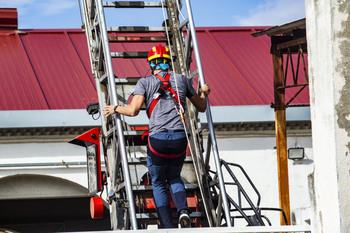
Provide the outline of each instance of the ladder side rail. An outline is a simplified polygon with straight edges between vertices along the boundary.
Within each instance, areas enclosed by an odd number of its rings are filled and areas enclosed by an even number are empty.
[[[194,118],[190,118],[189,116],[194,115],[193,110],[187,110],[188,114],[187,115],[189,120],[188,123],[190,126],[191,134],[192,136],[190,140],[190,145],[192,152],[191,156],[193,160],[195,171],[197,177],[198,183],[200,189],[201,197],[202,195],[204,209],[208,220],[209,227],[212,227],[214,222],[216,221],[215,216],[211,210],[213,209],[211,203],[210,196],[210,192],[206,193],[205,190],[209,190],[209,186],[206,181],[205,167],[203,167],[203,161],[200,156],[201,154],[199,146],[198,147],[199,142],[196,136],[195,136],[198,132],[196,128],[196,123],[197,123]],[[191,105],[190,101],[187,100],[187,105]]]
[[[229,204],[226,195],[226,191],[222,172],[221,167],[218,149],[216,139],[213,125],[212,116],[209,103],[209,99],[207,96],[207,108],[206,113],[209,129],[212,144],[213,154],[214,159],[217,170],[219,181],[220,191],[220,195],[222,195],[222,199],[226,218],[228,227],[232,227],[230,213]],[[203,71],[200,56],[195,28],[193,16],[190,1],[186,0],[186,5],[191,31],[195,57],[197,63],[197,67],[199,72],[199,80],[202,86],[206,84],[205,83]]]
[[[132,228],[135,230],[137,229],[137,223],[135,206],[131,184],[131,181],[129,169],[127,157],[125,141],[121,119],[119,114],[113,114],[113,119],[117,128],[117,132],[119,145],[119,150],[123,166],[122,168],[124,176],[125,188],[128,199],[129,209],[129,214]],[[102,42],[107,70],[108,86],[111,103],[109,104],[118,105],[118,100],[116,90],[116,86],[110,51],[107,30],[103,9],[102,0],[96,0],[96,7],[98,12],[100,24]],[[102,108],[102,106],[99,107]]]
[[[108,100],[108,94],[105,86],[101,84],[101,79],[106,75],[104,72],[101,60],[103,59],[102,46],[99,37],[100,32],[96,14],[93,0],[81,0],[81,8],[83,9],[84,23],[85,32],[87,40],[91,67],[92,73],[95,79],[96,88],[99,102],[99,106],[103,106],[107,104],[105,100]],[[104,143],[103,148],[104,148],[103,152],[104,154],[105,162],[107,173],[110,178],[111,183],[111,187],[113,187],[115,182],[115,177],[116,173],[114,167],[115,164],[119,164],[115,161],[116,155],[116,151],[117,147],[116,143],[109,145],[108,143]],[[108,131],[107,128],[107,118],[101,117],[102,134],[102,138],[107,138]],[[114,135],[113,142],[116,142]],[[107,198],[111,198],[110,193],[108,193],[109,197]],[[112,210],[110,209],[112,217]]]
[[[103,96],[101,88],[99,78],[99,74],[100,75],[97,68],[96,67],[96,63],[93,62],[94,52],[96,53],[96,50],[93,50],[93,43],[96,42],[93,37],[92,32],[92,28],[94,24],[94,18],[87,17],[91,14],[87,5],[87,1],[85,0],[81,0],[81,4],[80,6],[83,12],[85,33],[88,45],[89,51],[90,64],[92,73],[95,78],[95,82],[98,96],[99,106],[103,106]],[[101,118],[102,134],[105,134],[107,131],[105,120],[102,116]],[[112,168],[108,166],[108,163],[106,163],[107,172],[110,173]],[[90,11],[94,10],[94,8],[90,6]],[[92,0],[91,3],[92,5]]]
[[[99,78],[98,74],[99,75],[97,71],[96,66],[93,61],[94,61],[94,52],[96,52],[96,50],[91,49],[95,46],[93,46],[94,42],[96,43],[96,42],[93,37],[92,32],[92,27],[94,23],[94,19],[92,19],[89,17],[87,16],[90,14],[87,4],[86,0],[81,0],[81,7],[83,11],[84,20],[83,24],[85,29],[85,33],[88,45],[89,51],[90,64],[92,73],[94,75],[96,83],[96,87],[100,86],[99,85],[98,78]],[[93,10],[91,6],[90,8],[90,11]],[[98,95],[101,92],[97,91]],[[100,100],[100,96],[98,96],[99,101]]]
[[[182,42],[179,28],[179,24],[177,8],[175,3],[174,0],[167,0],[166,2],[168,18],[169,28],[170,26],[170,31],[173,33],[172,38],[172,45],[168,45],[172,47],[171,52],[175,53],[173,55],[177,54],[176,55],[176,59],[173,69],[175,73],[180,73],[185,75],[189,75],[186,69],[185,68],[184,58],[182,48]]]
[[[204,210],[210,227],[212,227],[216,221],[215,216],[216,217],[213,213],[213,206],[211,201],[209,192],[205,190],[209,190],[209,186],[206,181],[206,173],[205,168],[203,165],[203,159],[201,151],[199,145],[199,139],[194,135],[198,135],[198,126],[196,118],[196,111],[191,102],[186,99],[187,105],[187,109],[186,113],[188,121],[186,126],[191,132],[192,136],[189,141],[189,145],[191,149],[191,154],[200,192],[203,200]],[[189,69],[188,65],[186,61],[190,56],[185,56],[184,47],[184,40],[183,36],[182,31],[183,26],[180,25],[179,20],[179,11],[175,2],[175,0],[167,0],[166,3],[167,7],[168,21],[170,30],[173,34],[171,40],[172,38],[172,50],[177,60],[173,67],[175,72],[184,74],[189,78]],[[190,43],[187,45],[190,46]]]
[[[209,225],[209,227],[214,227],[216,220],[215,208],[214,208],[210,194],[210,187],[207,179],[208,177],[207,166],[205,166],[203,155],[200,144],[200,139],[198,135],[200,133],[199,131],[197,117],[198,119],[198,112],[191,102],[187,99],[187,104],[188,108],[187,112],[187,116],[188,122],[187,120],[188,127],[191,132],[192,137],[190,139],[190,145],[192,153],[191,155],[194,163],[195,172],[197,177],[200,190],[203,201],[203,204]],[[189,71],[189,66],[188,69]]]
[[[95,80],[99,103],[99,106],[104,106],[108,104],[108,96],[107,87],[101,84],[102,80],[106,76],[102,62],[103,58],[102,43],[99,39],[100,37],[100,30],[97,16],[94,5],[94,0],[82,0],[82,4],[84,17],[85,21],[85,32],[87,39],[89,51],[90,61],[92,72]],[[118,155],[118,145],[116,141],[116,136],[114,131],[113,136],[112,144],[108,143],[104,143],[104,154],[106,167],[108,175],[110,178],[112,190],[115,184],[116,177],[117,173],[115,167],[116,164],[119,164],[120,159]],[[101,117],[102,135],[103,138],[108,138],[108,133],[107,126],[110,125],[105,117]],[[109,198],[114,199],[110,195],[108,192]],[[112,213],[113,213],[111,208],[111,216],[113,216]]]

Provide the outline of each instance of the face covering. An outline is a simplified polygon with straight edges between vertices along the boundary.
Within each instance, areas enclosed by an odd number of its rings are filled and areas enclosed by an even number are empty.
[[[154,68],[155,66],[155,70],[159,70],[157,69],[164,70],[168,70],[170,68],[169,64],[166,64],[162,63],[157,65],[153,63],[150,63],[151,68]]]
[[[168,70],[170,68],[169,64],[166,64],[162,63],[160,64],[156,67],[156,71],[157,69],[164,70]]]

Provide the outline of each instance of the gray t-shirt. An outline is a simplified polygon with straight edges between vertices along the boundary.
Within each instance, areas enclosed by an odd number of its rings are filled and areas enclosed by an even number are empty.
[[[165,130],[179,130],[184,128],[181,122],[180,117],[175,108],[175,104],[171,96],[165,93],[160,98],[158,102],[155,106],[152,112],[151,117],[149,121],[149,136]],[[148,109],[153,100],[153,96],[158,90],[161,84],[160,79],[153,75],[148,77],[140,79],[136,85],[134,95],[143,95],[145,98],[145,102],[147,109]],[[184,108],[186,108],[186,97],[190,98],[194,95],[195,91],[194,87],[190,81],[186,76],[179,74],[175,74],[176,80],[175,84],[174,73],[172,73],[169,79],[171,86],[176,93],[178,88],[178,95],[182,103]],[[161,72],[157,74],[165,78],[167,72]]]

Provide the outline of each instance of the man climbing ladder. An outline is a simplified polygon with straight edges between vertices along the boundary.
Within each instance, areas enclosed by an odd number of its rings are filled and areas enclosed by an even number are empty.
[[[187,205],[185,188],[180,176],[181,171],[186,154],[187,143],[188,145],[183,119],[183,112],[186,108],[186,96],[201,113],[206,110],[207,104],[206,96],[210,94],[210,87],[206,84],[201,88],[198,96],[191,82],[184,75],[172,73],[168,73],[171,66],[171,58],[169,48],[159,45],[152,48],[149,53],[147,59],[152,71],[153,75],[145,78],[141,78],[137,83],[131,103],[125,106],[111,105],[107,106],[103,109],[106,117],[116,113],[128,116],[137,116],[144,102],[146,103],[149,120],[149,135],[147,149],[147,165],[152,181],[153,194],[160,222],[160,228],[173,228],[174,226],[171,220],[170,206],[166,188],[167,181],[170,187],[170,192],[179,216],[179,222],[182,227],[190,227],[189,209]]]

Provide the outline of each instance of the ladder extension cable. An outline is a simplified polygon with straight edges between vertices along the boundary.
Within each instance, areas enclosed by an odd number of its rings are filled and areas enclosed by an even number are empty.
[[[184,16],[181,11],[180,6],[179,0],[176,0],[177,9],[178,9],[180,15],[182,16],[183,20],[186,20]]]
[[[165,24],[166,33],[169,46],[169,51],[170,51],[172,67],[174,68],[173,54],[172,51],[170,44],[169,34],[167,22],[165,14],[165,12],[164,3],[163,0],[161,2],[163,12],[163,16]],[[186,138],[189,145],[190,143],[189,136],[188,134],[186,125],[184,119],[182,110],[184,111],[181,106],[180,97],[178,97],[179,107],[180,105],[180,111],[179,111],[181,115],[180,114],[181,123],[183,124],[185,132]],[[179,96],[179,93],[177,84],[177,80],[175,74],[175,72],[173,71],[177,95]],[[193,152],[192,151],[191,146],[187,146],[190,150],[191,156],[193,156]]]

